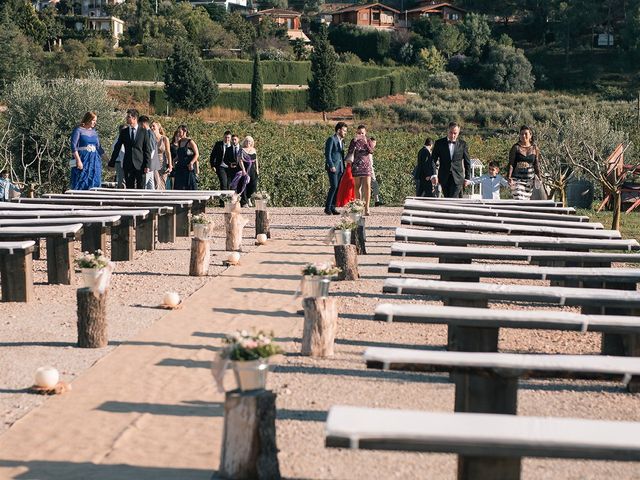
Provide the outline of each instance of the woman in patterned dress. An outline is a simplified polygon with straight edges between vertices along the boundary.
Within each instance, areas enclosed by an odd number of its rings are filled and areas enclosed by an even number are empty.
[[[526,200],[530,199],[534,184],[535,177],[540,178],[540,172],[539,163],[540,151],[533,141],[533,136],[530,127],[526,126],[522,126],[519,135],[519,141],[511,147],[509,158],[509,168],[507,179],[510,183],[513,199]]]
[[[74,129],[70,138],[72,156],[71,167],[71,190],[88,190],[92,188],[101,186],[102,162],[102,155],[105,153],[101,146],[97,132],[95,129],[97,118],[96,114],[92,112],[86,112],[79,126]]]
[[[375,142],[366,137],[366,129],[364,125],[359,125],[356,132],[356,136],[351,142],[348,149],[347,159],[353,158],[351,169],[355,184],[355,192],[356,198],[364,201],[365,205],[365,216],[369,216],[369,206],[371,194],[372,158],[372,154],[375,149]]]

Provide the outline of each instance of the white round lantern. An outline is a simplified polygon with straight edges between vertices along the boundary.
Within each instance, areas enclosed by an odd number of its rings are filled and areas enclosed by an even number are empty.
[[[257,244],[262,245],[266,244],[267,240],[267,235],[263,233],[256,235],[256,240]]]
[[[45,366],[37,369],[35,376],[35,385],[42,388],[52,389],[58,384],[59,380],[59,373],[57,369],[53,367],[49,366]]]
[[[240,253],[238,252],[230,252],[227,261],[231,264],[236,264],[239,262],[240,258]]]
[[[176,292],[165,292],[164,296],[163,297],[163,305],[165,305],[169,307],[175,307],[179,305],[180,301],[180,297],[178,293]]]

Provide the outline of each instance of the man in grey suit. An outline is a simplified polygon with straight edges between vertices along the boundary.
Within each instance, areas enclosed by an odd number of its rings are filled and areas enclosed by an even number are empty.
[[[325,143],[325,168],[328,175],[330,187],[327,196],[324,212],[328,215],[339,215],[335,207],[336,195],[339,183],[344,170],[344,147],[343,143],[347,132],[347,125],[343,122],[338,122],[335,127],[335,134],[329,137]]]

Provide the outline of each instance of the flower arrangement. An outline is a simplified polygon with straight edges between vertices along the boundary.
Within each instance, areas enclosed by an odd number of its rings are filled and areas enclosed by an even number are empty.
[[[222,358],[234,361],[250,361],[262,358],[267,358],[277,354],[282,353],[282,348],[273,341],[273,332],[267,333],[260,331],[252,333],[242,330],[226,336],[223,341],[226,345],[221,354]]]
[[[258,191],[254,193],[253,193],[251,197],[254,200],[264,200],[265,202],[269,202],[270,200],[270,196],[268,192],[264,191]]]
[[[331,276],[338,275],[341,271],[341,269],[333,264],[326,262],[328,263],[317,263],[319,264],[310,263],[305,266],[302,271],[302,275],[313,276]]]
[[[237,196],[234,192],[233,194],[224,194],[220,195],[220,200],[225,203],[228,203],[237,201]]]
[[[211,223],[209,219],[210,218],[207,218],[205,214],[196,214],[198,215],[193,215],[191,220],[193,225],[199,224],[206,225],[210,224]]]
[[[80,257],[76,259],[76,263],[80,268],[95,269],[100,269],[104,268],[109,264],[109,260],[103,253],[99,248],[94,253],[84,252]]]
[[[348,217],[342,217],[340,221],[334,228],[334,230],[349,230],[349,231],[354,229],[357,228],[357,224],[355,221]]]
[[[365,209],[365,206],[364,201],[356,199],[351,201],[347,203],[345,207],[345,211],[348,213],[352,213],[359,214],[363,213]]]

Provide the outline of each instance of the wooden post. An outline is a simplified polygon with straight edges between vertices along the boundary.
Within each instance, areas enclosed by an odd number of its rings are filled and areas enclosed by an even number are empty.
[[[158,217],[158,242],[163,243],[172,243],[176,241],[176,228],[175,215],[173,212],[169,212]]]
[[[82,251],[94,252],[99,249],[104,252],[106,249],[106,234],[101,224],[92,224],[84,226],[81,241],[81,245]]]
[[[356,280],[359,278],[358,267],[358,262],[356,250],[356,245],[334,245],[334,254],[337,267],[341,268],[341,272],[338,276],[338,280]]]
[[[304,322],[301,354],[321,358],[334,355],[334,341],[337,328],[337,320],[338,316],[336,299],[327,297],[319,298],[310,297],[303,299],[304,317]]]
[[[176,231],[176,235],[180,237],[189,237],[191,232],[191,223],[189,217],[189,207],[176,207],[175,212]]]
[[[40,260],[41,258],[41,239],[39,238],[33,238],[34,242],[35,242],[34,249],[32,256],[33,261],[34,260]]]
[[[519,480],[521,468],[521,457],[501,457],[471,456],[459,455],[458,460],[458,480],[496,479],[505,480]]]
[[[639,336],[636,334],[620,334],[602,333],[601,352],[603,355],[626,356],[640,356],[640,347],[634,338]],[[629,315],[635,315],[639,313],[634,309],[625,308],[623,303],[618,307],[611,307],[607,308],[593,307],[583,307],[580,313],[587,314]],[[636,291],[636,283],[612,282],[603,282],[602,288],[607,289],[625,290]]]
[[[58,237],[47,237],[46,243],[47,253],[47,265],[48,283],[53,284],[59,284],[70,285],[72,280],[73,273],[72,266],[72,260],[73,247],[72,243],[73,239]]]
[[[102,294],[95,292],[88,288],[81,288],[77,290],[77,317],[78,339],[78,347],[83,348],[102,348],[108,345],[107,325],[106,314],[106,291]]]
[[[134,251],[133,234],[134,236],[133,222],[133,218],[122,218],[120,224],[111,228],[111,259],[114,261],[131,261],[134,257]]]
[[[192,238],[191,247],[191,252],[189,272],[189,276],[207,276],[210,262],[210,247],[209,240],[206,239]]]
[[[452,371],[452,378],[455,382],[455,412],[506,414],[517,415],[517,407],[518,376],[507,377],[496,374],[487,369],[487,371],[478,372]]]
[[[264,210],[255,210],[255,230],[256,236],[262,233],[266,234],[269,239],[271,238],[270,231],[269,215],[268,211]]]
[[[247,221],[241,214],[234,212],[224,214],[226,235],[226,246],[225,244],[226,251],[242,251],[241,244],[242,246],[242,231],[247,222]]]
[[[155,249],[155,231],[157,214],[151,213],[148,217],[138,222],[136,228],[136,250],[146,250],[151,251]]]
[[[0,284],[3,302],[30,302],[33,298],[33,266],[31,249],[25,250],[16,250],[11,254],[6,254],[0,255],[0,276],[1,280]]]
[[[356,245],[356,251],[358,255],[367,255],[366,248],[365,220],[365,217],[360,217],[357,223],[357,227],[351,231],[351,244]]]
[[[277,480],[281,479],[277,454],[275,417],[276,419],[275,392],[264,390],[256,390],[244,392],[236,390],[226,393],[224,408],[224,423],[220,467],[217,478],[234,479],[270,479]]]

